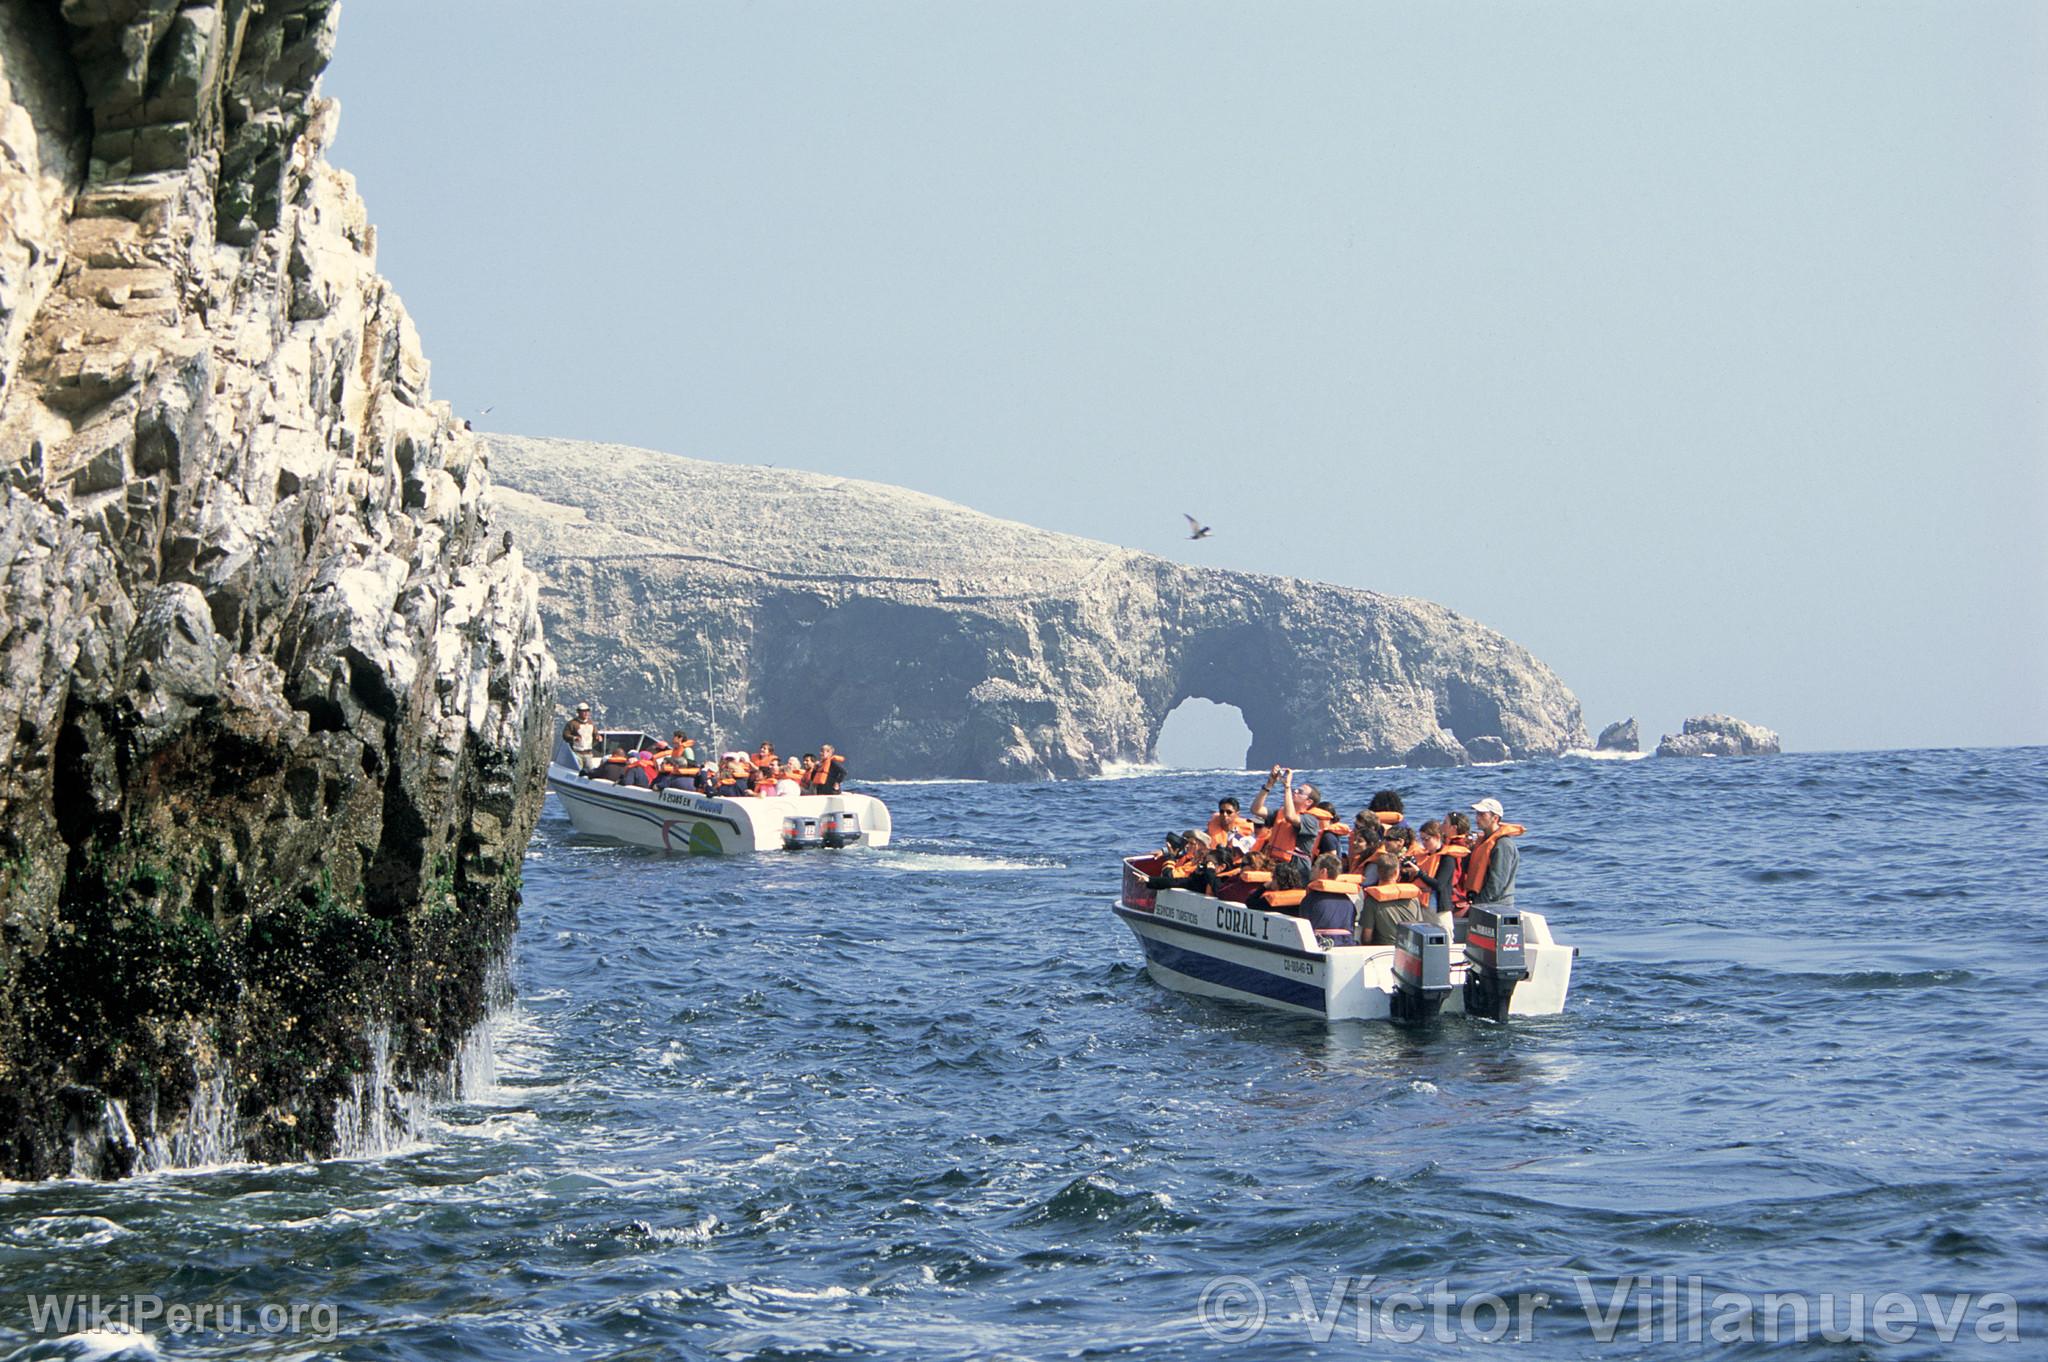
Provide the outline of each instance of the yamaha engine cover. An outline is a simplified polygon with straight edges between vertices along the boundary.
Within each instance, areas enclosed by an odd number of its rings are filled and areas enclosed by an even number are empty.
[[[1450,942],[1444,930],[1434,922],[1403,923],[1396,939],[1393,967],[1395,988],[1390,1003],[1390,1017],[1397,1021],[1412,1022],[1428,1020],[1436,1015],[1450,990]]]
[[[1527,975],[1522,919],[1516,910],[1475,905],[1469,911],[1466,950],[1468,970],[1464,993],[1465,1013],[1505,1022],[1515,986]]]

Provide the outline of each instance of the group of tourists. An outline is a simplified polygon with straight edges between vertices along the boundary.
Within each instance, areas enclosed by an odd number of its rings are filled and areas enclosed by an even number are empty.
[[[1184,888],[1306,918],[1324,945],[1392,944],[1401,924],[1432,920],[1461,940],[1470,906],[1512,907],[1523,825],[1505,821],[1503,805],[1492,797],[1411,828],[1399,792],[1382,789],[1347,823],[1312,783],[1295,784],[1293,769],[1274,766],[1247,814],[1234,797],[1224,797],[1205,828],[1170,835],[1157,856],[1160,869],[1148,879],[1152,888]]]
[[[585,778],[611,782],[627,788],[691,790],[714,798],[779,797],[840,793],[846,776],[846,759],[829,744],[799,757],[779,758],[772,742],[762,742],[754,752],[733,751],[700,758],[693,736],[677,728],[667,742],[632,750],[618,743],[603,751],[603,737],[591,717],[591,706],[581,703],[562,734]]]

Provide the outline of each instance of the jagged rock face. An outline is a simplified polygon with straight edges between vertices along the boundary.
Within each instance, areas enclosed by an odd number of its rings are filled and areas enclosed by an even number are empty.
[[[1663,735],[1655,755],[1661,757],[1683,757],[1775,755],[1780,753],[1780,741],[1777,732],[1726,715],[1711,714],[1685,719],[1680,735]]]
[[[1600,733],[1596,743],[1596,750],[1634,753],[1640,750],[1640,740],[1638,723],[1634,717],[1607,725]]]
[[[337,111],[314,90],[334,38],[331,0],[70,0],[0,7],[0,596],[0,1174],[122,1173],[144,1148],[174,1145],[208,1083],[226,1090],[240,1154],[292,1158],[333,1148],[337,1102],[363,1065],[367,1030],[390,1031],[401,1081],[428,1082],[483,1011],[485,978],[514,924],[518,864],[539,804],[551,671],[541,637],[536,579],[488,520],[484,450],[427,392],[427,368],[404,310],[374,268],[374,235],[350,181],[323,160]]]
[[[1237,705],[1253,734],[1251,759],[1317,767],[1394,764],[1426,742],[1460,754],[1455,733],[1498,735],[1516,756],[1551,754],[1587,742],[1577,701],[1546,666],[1502,636],[1429,602],[1286,579],[1180,566],[1152,556],[1000,520],[903,489],[809,473],[709,463],[615,446],[491,436],[498,504],[543,578],[543,612],[568,695],[595,700],[616,721],[705,726],[714,707],[721,742],[775,740],[786,751],[830,740],[852,754],[852,769],[864,776],[1072,777],[1096,773],[1106,762],[1150,759],[1161,722],[1184,697]]]

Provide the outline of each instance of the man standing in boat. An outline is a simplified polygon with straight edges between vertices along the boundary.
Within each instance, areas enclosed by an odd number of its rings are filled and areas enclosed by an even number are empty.
[[[597,731],[591,716],[591,706],[586,702],[578,705],[574,716],[564,730],[563,739],[569,746],[581,771],[588,773],[603,763],[603,756],[599,748]]]
[[[1468,858],[1464,877],[1472,905],[1512,909],[1519,853],[1513,838],[1523,830],[1519,826],[1505,823],[1503,805],[1496,799],[1488,797],[1471,806],[1476,816],[1479,836]]]
[[[823,744],[820,749],[818,763],[814,769],[812,792],[821,795],[835,795],[841,793],[841,787],[846,774],[844,758],[837,754],[832,744]]]

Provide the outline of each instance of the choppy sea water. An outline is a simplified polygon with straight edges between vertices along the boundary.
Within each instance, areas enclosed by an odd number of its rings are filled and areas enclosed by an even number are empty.
[[[1112,913],[1117,858],[1256,784],[1244,775],[1157,773],[1074,785],[888,785],[900,845],[887,850],[675,861],[578,838],[552,802],[528,858],[515,1009],[497,1024],[497,1082],[437,1116],[418,1143],[375,1159],[163,1173],[127,1183],[0,1186],[0,1357],[657,1358],[1474,1357],[1498,1328],[1522,1357],[2048,1357],[2048,954],[2036,929],[2048,815],[2048,748],[1629,763],[1569,759],[1460,772],[1334,772],[1324,782],[1347,811],[1392,784],[1417,818],[1495,794],[1526,824],[1520,897],[1582,951],[1566,1016],[1512,1023],[1316,1024],[1162,991]],[[97,1295],[110,1327],[49,1313]]]

